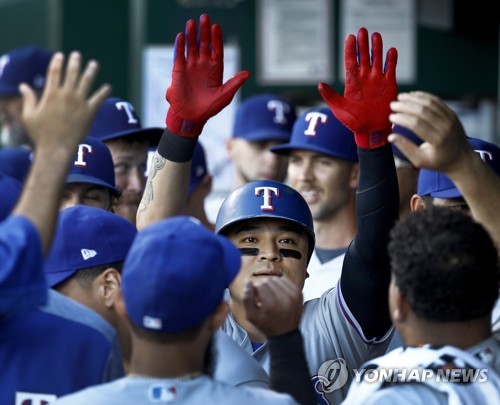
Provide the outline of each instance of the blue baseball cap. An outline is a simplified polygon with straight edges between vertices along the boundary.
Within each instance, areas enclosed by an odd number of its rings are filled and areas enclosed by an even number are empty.
[[[4,220],[11,213],[18,201],[22,191],[22,184],[14,178],[3,173],[0,173],[0,221]]]
[[[98,185],[110,189],[115,195],[119,195],[120,191],[115,187],[115,178],[114,165],[111,153],[106,145],[101,141],[95,138],[88,137],[83,143],[79,144],[75,158],[67,176],[66,183],[86,183]]]
[[[50,251],[45,262],[45,273],[48,286],[52,287],[69,278],[79,270],[122,261],[124,260],[137,233],[136,227],[129,221],[111,212],[98,208],[82,205],[76,205],[59,212],[56,230]]]
[[[277,154],[288,155],[293,150],[307,150],[321,153],[330,156],[356,162],[358,161],[358,154],[353,132],[347,128],[336,118],[328,107],[311,108],[302,114],[296,121],[293,126],[292,135],[289,143],[274,146],[269,149]]]
[[[291,132],[293,124],[296,119],[296,115],[295,106],[279,97],[271,94],[262,94],[249,97],[242,102],[237,109],[233,129],[233,137],[246,139],[248,141],[259,141],[274,140],[286,142],[290,139]]]
[[[441,198],[457,198],[462,197],[462,195],[449,178],[445,175],[439,172],[426,169],[420,169],[418,181],[418,189],[417,193],[421,196],[429,196]],[[470,145],[493,170],[500,177],[500,148],[495,144],[476,138],[467,138]]]
[[[28,84],[35,90],[40,90],[44,88],[46,73],[53,53],[39,46],[35,45],[14,49],[0,57],[0,95],[20,95],[18,87],[23,82]]]
[[[106,141],[119,138],[130,137],[147,140],[150,146],[155,147],[157,146],[163,133],[164,129],[159,127],[153,127],[143,128],[140,120],[132,104],[129,102],[117,97],[107,98],[97,112],[88,136],[97,138],[102,141]]]
[[[178,216],[165,219],[143,229],[136,237],[129,252],[122,271],[122,288],[127,314],[131,322],[139,328],[159,332],[174,333],[186,330],[199,324],[208,318],[224,299],[224,291],[235,278],[241,266],[241,256],[239,251],[230,240],[209,230],[196,219],[188,216]]]
[[[396,133],[401,135],[405,137],[411,141],[418,146],[424,141],[412,131],[404,127],[397,125],[393,125],[392,129],[392,133]],[[407,162],[410,162],[408,158],[402,153],[402,151],[393,144],[391,144],[393,152],[397,157]]]
[[[0,150],[0,172],[16,178],[19,182],[23,183],[30,169],[32,160],[32,151],[23,147],[7,147]]]
[[[191,165],[190,180],[189,193],[191,193],[195,188],[208,173],[205,151],[203,145],[198,141],[195,148],[192,159]]]

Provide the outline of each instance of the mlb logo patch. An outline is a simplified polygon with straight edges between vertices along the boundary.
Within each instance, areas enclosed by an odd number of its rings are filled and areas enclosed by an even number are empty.
[[[162,403],[166,403],[171,402],[175,400],[177,396],[176,388],[174,386],[170,386],[162,384],[154,384],[149,387],[148,392],[148,398],[150,402]]]

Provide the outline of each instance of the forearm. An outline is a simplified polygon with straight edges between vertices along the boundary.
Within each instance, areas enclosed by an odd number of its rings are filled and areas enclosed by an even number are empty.
[[[463,164],[459,165],[460,170],[448,173],[447,174],[461,193],[471,211],[473,218],[485,227],[497,245],[500,246],[500,211],[497,209],[500,204],[500,179],[492,169],[482,161],[478,153],[472,152],[468,159],[463,159]]]
[[[185,206],[188,192],[191,161],[195,141],[188,140],[176,139],[174,135],[165,130],[162,140],[158,149],[154,156],[152,164],[149,170],[146,186],[137,214],[137,228],[140,230],[148,225],[168,217],[182,214]]]
[[[360,176],[356,200],[356,235],[346,254],[341,277],[341,287],[343,295],[351,311],[362,328],[367,338],[380,337],[386,332],[390,325],[390,321],[387,302],[387,294],[390,278],[390,264],[387,252],[387,245],[390,231],[398,218],[399,206],[399,197],[397,180],[391,147],[387,145],[382,148],[371,150],[359,150],[360,166]]]
[[[302,336],[298,329],[285,335],[278,336],[269,338],[270,362],[270,380],[271,388],[276,391],[290,394],[299,404],[316,404],[316,398],[312,384],[310,379],[308,367],[304,352]]]
[[[13,212],[14,215],[20,215],[29,219],[39,232],[43,250],[45,253],[50,246],[57,219],[58,211],[66,176],[74,154],[63,148],[42,146],[36,149],[33,162],[30,171],[23,188],[23,192],[18,203]],[[51,171],[47,171],[48,161],[54,169]]]

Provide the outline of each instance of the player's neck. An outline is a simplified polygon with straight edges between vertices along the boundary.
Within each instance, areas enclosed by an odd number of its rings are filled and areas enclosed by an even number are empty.
[[[316,239],[316,247],[323,249],[338,249],[347,247],[354,238],[356,229],[356,222],[354,214],[352,215],[348,212],[341,211],[329,219],[324,221],[314,221],[314,227]]]
[[[491,330],[489,318],[483,318],[474,320],[462,322],[437,322],[421,321],[413,322],[413,325],[404,326],[399,330],[403,340],[407,346],[418,346],[428,344],[439,346],[450,345],[464,350],[477,344],[491,336]]]
[[[174,343],[170,344],[152,342],[134,338],[133,341],[133,349],[130,363],[129,374],[154,377],[159,378],[179,378],[186,375],[192,375],[204,372],[204,363],[207,346],[203,345],[196,339],[191,342]]]
[[[243,303],[235,300],[231,298],[230,305],[231,313],[238,324],[247,332],[250,339],[253,342],[263,343],[267,340],[265,335],[256,328],[247,318]]]

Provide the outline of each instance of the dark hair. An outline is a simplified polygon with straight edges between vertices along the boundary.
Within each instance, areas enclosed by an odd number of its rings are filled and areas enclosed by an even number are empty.
[[[77,270],[77,272],[71,277],[77,280],[81,287],[85,289],[90,288],[93,281],[99,276],[107,269],[111,267],[115,269],[121,273],[124,261],[122,260],[115,262],[96,266]]]
[[[499,293],[499,270],[498,253],[492,240],[484,228],[465,213],[447,208],[431,206],[420,212],[414,212],[404,218],[392,229],[388,248],[391,261],[391,269],[396,283],[413,311],[422,318],[434,321],[465,321],[488,316],[491,312]]]
[[[131,327],[136,335],[143,339],[148,341],[152,343],[161,344],[169,344],[181,342],[189,342],[194,340],[198,336],[202,329],[203,322],[180,332],[170,333],[145,329],[136,325],[132,322],[130,322]]]

